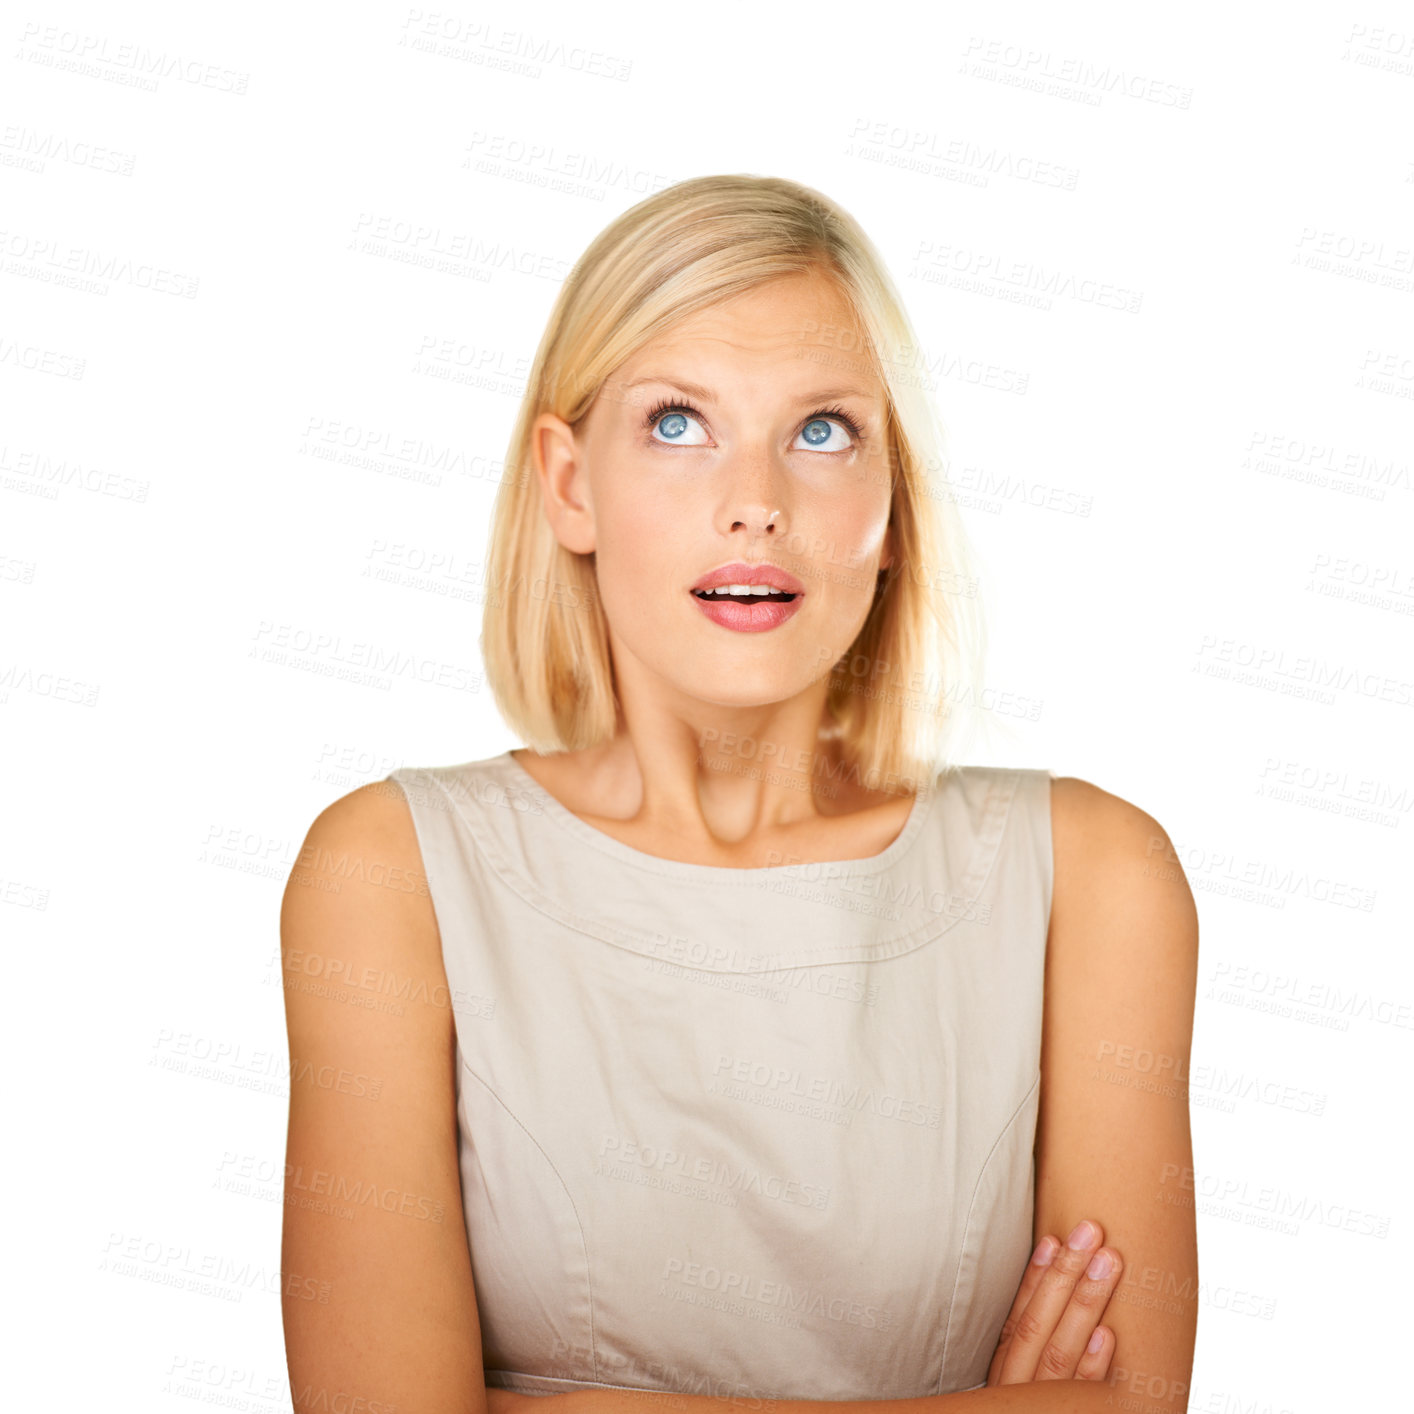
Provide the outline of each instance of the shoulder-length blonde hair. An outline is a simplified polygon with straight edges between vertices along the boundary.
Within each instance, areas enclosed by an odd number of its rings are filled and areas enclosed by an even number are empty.
[[[924,389],[917,340],[882,259],[856,220],[823,194],[786,179],[734,173],[693,178],[662,190],[622,213],[587,246],[558,295],[535,357],[507,453],[492,517],[481,644],[488,682],[505,721],[538,753],[580,750],[612,739],[621,719],[593,556],[568,551],[556,540],[543,509],[531,448],[532,424],[547,410],[573,424],[583,417],[614,370],[646,343],[691,313],[774,278],[816,270],[832,275],[856,316],[865,347],[840,349],[839,331],[822,331],[812,355],[825,364],[873,367],[886,391],[887,464],[891,476],[894,561],[852,646],[832,667],[821,739],[839,738],[843,762],[874,790],[917,790],[954,765],[959,706],[979,684],[984,633],[967,539],[946,492],[942,431]]]

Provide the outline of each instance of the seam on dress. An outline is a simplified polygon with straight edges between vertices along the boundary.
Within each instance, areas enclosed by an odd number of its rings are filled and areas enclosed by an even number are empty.
[[[992,778],[983,811],[983,819],[978,838],[978,843],[964,880],[964,887],[972,887],[971,902],[980,897],[997,865],[1002,853],[1001,848],[1017,797],[1021,781],[1021,771],[1013,770]]]
[[[1001,1129],[981,1167],[971,1196],[958,1250],[958,1259],[953,1291],[949,1302],[947,1323],[944,1329],[943,1346],[936,1394],[943,1394],[942,1386],[946,1375],[951,1334],[956,1314],[957,1292],[977,1198],[991,1163],[1006,1136],[1037,1090],[1042,1079],[1039,1070],[1033,1083]]]
[[[432,881],[427,862],[427,852],[424,846],[423,828],[409,788],[409,782],[423,784],[415,778],[422,777],[424,782],[430,775],[424,768],[401,768],[389,774],[388,779],[395,781],[401,791],[412,819],[422,873],[428,885],[429,897],[437,926],[439,955],[450,989],[452,985],[440,914],[438,913],[436,896],[432,892]],[[461,1028],[454,1005],[451,1009],[455,1058],[459,1064],[475,1075],[466,1060],[461,1041]],[[442,784],[434,780],[440,791]]]
[[[673,1393],[671,1386],[657,1385],[622,1385],[597,1380],[591,1381],[572,1380],[559,1377],[538,1375],[528,1372],[510,1370],[499,1367],[495,1367],[485,1373],[509,1376],[513,1380],[526,1380],[542,1385],[562,1387],[566,1392],[581,1389],[609,1389],[634,1392],[663,1393]],[[773,1392],[762,1392],[758,1398],[782,1399],[783,1395]],[[548,1392],[561,1392],[557,1389]]]
[[[520,1371],[515,1371],[499,1367],[495,1367],[486,1373],[508,1376],[512,1379],[554,1384],[565,1386],[568,1390],[598,1388],[642,1392],[664,1392],[654,1387],[618,1385],[595,1380],[591,1381],[574,1380],[561,1377],[546,1376]]]
[[[616,938],[607,927],[576,917],[522,875],[510,864],[495,841],[448,787],[440,771],[424,771],[451,804],[454,812],[472,833],[484,858],[506,886],[537,912],[574,932],[641,955],[648,955],[634,943],[652,942],[625,928]],[[1021,777],[1018,770],[976,768],[989,774],[975,846],[957,886],[960,896],[968,906],[978,899],[996,864]],[[966,907],[952,916],[928,920],[911,930],[873,943],[866,960],[883,961],[910,952],[942,936],[966,916]],[[701,968],[686,962],[679,965],[695,970],[728,975],[748,975],[809,967],[838,965],[842,961],[865,960],[839,957],[839,952],[853,949],[837,949],[817,955],[802,953],[770,956],[761,967],[744,969]],[[751,885],[744,881],[723,881],[723,887],[745,888]]]
[[[588,1255],[581,1218],[568,1188],[553,1162],[535,1137],[491,1086],[471,1068],[458,1048],[458,1055],[464,1068],[516,1124],[540,1153],[559,1183],[576,1219],[586,1267],[586,1286],[589,1299],[590,1317],[590,1341],[591,1363],[596,1384],[598,1382],[597,1343],[595,1332],[594,1307],[592,1288],[592,1270]]]
[[[473,1078],[516,1124],[540,1153],[561,1187],[576,1219],[586,1268],[586,1286],[589,1300],[591,1365],[596,1385],[598,1381],[597,1346],[592,1288],[592,1268],[589,1259],[581,1219],[567,1185],[547,1153],[524,1124],[497,1093],[469,1064],[462,1046],[460,1024],[454,1007],[452,1013],[454,1050],[459,1067]],[[432,882],[428,867],[422,827],[409,784],[414,782],[424,787],[429,780],[450,801],[457,816],[464,819],[460,807],[437,774],[424,768],[401,768],[389,776],[399,787],[412,819],[422,872],[431,893]],[[445,972],[449,971],[441,922],[433,897],[433,911],[438,923],[439,949]],[[460,1116],[458,1116],[458,1129],[460,1138]]]

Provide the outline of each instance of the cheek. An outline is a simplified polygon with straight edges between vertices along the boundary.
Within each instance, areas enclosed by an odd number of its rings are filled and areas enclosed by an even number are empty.
[[[632,461],[627,461],[620,474],[597,485],[594,492],[596,526],[601,537],[607,536],[622,540],[641,534],[645,528],[681,520],[684,513],[684,496],[680,487],[676,489],[646,475],[634,472]]]
[[[596,563],[601,593],[611,614],[636,618],[661,607],[665,590],[676,586],[683,573],[681,546],[690,538],[684,508],[658,494],[617,485],[595,497]]]
[[[876,581],[875,561],[880,557],[888,524],[889,506],[881,502],[876,489],[862,488],[857,494],[830,498],[811,505],[809,515],[797,515],[788,542],[788,552],[814,567],[818,585],[837,598],[873,595]]]
[[[596,541],[603,546],[630,560],[662,554],[687,537],[691,513],[690,498],[682,492],[646,477],[632,475],[626,468],[625,474],[595,492]]]

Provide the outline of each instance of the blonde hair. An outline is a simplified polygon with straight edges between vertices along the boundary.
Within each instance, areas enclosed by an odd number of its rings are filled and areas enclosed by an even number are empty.
[[[821,740],[838,738],[841,758],[870,788],[923,788],[957,763],[958,707],[979,681],[984,635],[970,548],[945,489],[942,430],[920,383],[916,339],[882,259],[856,220],[821,193],[786,179],[733,173],[692,178],[662,190],[622,213],[590,243],[561,288],[538,348],[508,447],[491,523],[481,644],[488,682],[507,724],[540,754],[583,749],[613,739],[620,721],[606,621],[598,593],[594,557],[567,551],[557,540],[544,514],[531,449],[532,424],[545,411],[574,424],[585,414],[615,368],[686,316],[774,278],[816,271],[831,275],[853,311],[866,345],[853,355],[875,369],[886,391],[887,462],[892,484],[893,560],[857,639],[832,667]]]

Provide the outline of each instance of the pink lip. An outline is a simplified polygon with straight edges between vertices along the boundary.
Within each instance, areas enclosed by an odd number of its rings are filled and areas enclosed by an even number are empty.
[[[692,586],[692,590],[706,590],[732,584],[759,584],[768,586],[772,589],[800,596],[804,594],[804,586],[798,579],[774,565],[764,562],[753,565],[742,562],[734,562],[722,566],[704,575]]]
[[[766,564],[749,565],[743,562],[734,562],[707,573],[693,587],[693,592],[733,584],[765,585],[775,590],[796,595],[790,602],[772,601],[747,601],[736,599],[703,600],[693,593],[694,602],[707,617],[719,625],[740,632],[762,632],[776,628],[788,621],[802,606],[805,591],[800,581],[777,566]]]
[[[766,601],[751,603],[730,599],[708,601],[693,596],[695,604],[708,618],[721,626],[741,632],[761,632],[776,628],[791,618],[801,607],[803,600],[800,596],[788,602],[778,601]]]

